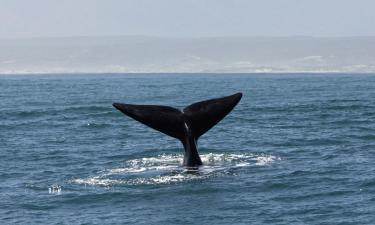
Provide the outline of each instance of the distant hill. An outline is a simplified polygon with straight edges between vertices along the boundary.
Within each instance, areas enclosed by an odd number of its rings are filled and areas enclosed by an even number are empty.
[[[166,38],[135,36],[123,36],[118,37],[88,37],[54,38],[6,39],[0,39],[0,73],[111,73],[184,72],[240,73],[253,72],[375,72],[375,37],[318,38],[314,37],[230,37],[196,38]]]

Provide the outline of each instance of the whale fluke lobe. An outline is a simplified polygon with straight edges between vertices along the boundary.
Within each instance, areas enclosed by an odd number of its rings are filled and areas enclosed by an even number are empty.
[[[195,103],[188,106],[181,111],[172,107],[167,106],[149,105],[140,105],[117,103],[113,103],[114,107],[126,115],[148,126],[165,134],[180,140],[185,148],[184,162],[184,166],[191,167],[197,167],[203,164],[202,163],[196,145],[199,138],[201,136],[223,119],[238,103],[242,97],[242,92],[225,97],[212,99]]]
[[[183,109],[183,112],[190,124],[194,134],[196,138],[198,138],[205,133],[223,119],[226,115],[230,113],[233,108],[235,107],[242,97],[242,93],[238,93],[230,96],[203,101],[192,104],[187,107]]]
[[[166,106],[148,105],[138,105],[128,104],[114,103],[113,106],[120,111],[126,115],[148,126],[165,134],[178,139],[182,139],[184,136],[182,115],[180,110],[170,107]]]

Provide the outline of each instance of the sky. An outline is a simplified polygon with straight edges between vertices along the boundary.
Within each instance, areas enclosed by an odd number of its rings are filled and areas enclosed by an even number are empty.
[[[169,37],[202,37],[225,36],[330,36],[338,37],[347,36],[375,36],[375,0],[370,0],[0,0],[0,38],[60,37],[83,36],[100,36],[139,35]]]

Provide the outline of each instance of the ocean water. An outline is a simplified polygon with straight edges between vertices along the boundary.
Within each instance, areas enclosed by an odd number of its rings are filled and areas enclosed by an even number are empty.
[[[375,74],[204,74],[134,74],[130,75],[110,74],[62,75],[0,75],[0,224],[375,224]],[[127,117],[112,107],[113,102],[168,105],[181,108],[197,101],[228,95],[240,91],[244,94],[242,100],[228,116],[199,140],[199,149],[204,165],[197,174],[187,173],[181,165],[183,148],[178,141],[151,129]]]

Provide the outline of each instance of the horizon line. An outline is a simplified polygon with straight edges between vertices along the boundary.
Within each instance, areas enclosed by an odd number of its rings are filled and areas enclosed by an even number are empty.
[[[7,75],[174,75],[185,75],[183,74],[190,75],[188,74],[195,75],[241,75],[274,74],[278,74],[282,75],[291,74],[340,74],[344,75],[353,74],[362,74],[375,75],[375,71],[371,72],[363,72],[357,71],[359,72],[329,71],[293,71],[289,72],[285,71],[280,72],[276,71],[263,72],[258,72],[34,72],[12,73],[1,73],[0,71],[0,76]]]

